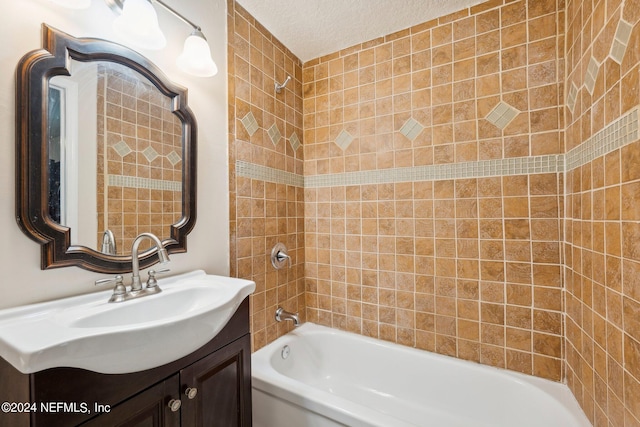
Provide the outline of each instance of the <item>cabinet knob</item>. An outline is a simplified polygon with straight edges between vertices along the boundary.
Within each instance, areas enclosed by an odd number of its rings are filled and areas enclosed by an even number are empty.
[[[172,412],[177,412],[179,409],[180,411],[181,404],[181,400],[177,399],[171,399],[168,404],[168,406]]]
[[[193,387],[186,388],[185,393],[185,394],[188,398],[189,399],[194,399],[196,396],[198,391],[197,388]]]

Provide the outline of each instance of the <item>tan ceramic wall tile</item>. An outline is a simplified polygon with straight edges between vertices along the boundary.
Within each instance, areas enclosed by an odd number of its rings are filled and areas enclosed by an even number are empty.
[[[322,323],[441,353],[561,380],[563,355],[557,351],[562,332],[556,329],[562,308],[560,256],[560,183],[556,174],[529,179],[525,176],[407,183],[395,186],[360,186],[343,200],[307,203],[306,216],[318,228],[326,218],[340,227],[329,230],[325,244],[307,229],[307,269],[319,280],[349,284],[364,291],[351,293],[367,301],[367,310],[353,310],[351,324],[341,317],[351,298],[323,302],[314,287],[307,288],[308,316]],[[559,75],[561,42],[555,26],[560,16],[554,3],[535,6],[532,13],[546,32],[529,41],[526,1],[502,5],[502,1],[485,5],[469,14],[454,15],[377,42],[376,47],[348,49],[338,55],[311,61],[303,67],[304,105],[311,107],[305,125],[305,175],[332,173],[332,168],[323,166],[342,159],[355,171],[460,162],[562,152],[559,113]],[[522,111],[514,122],[502,132],[483,118],[503,99]],[[352,129],[358,151],[340,151],[333,142],[341,129]],[[413,142],[397,133],[411,116],[425,128]],[[335,80],[334,90],[343,94],[332,102],[318,88],[327,77]],[[344,258],[343,233],[358,240],[358,247]],[[348,264],[353,281],[328,266]],[[346,212],[358,222],[335,223]],[[343,112],[326,121],[321,111]],[[305,189],[309,201],[318,189]],[[372,293],[366,283],[379,287],[379,292]],[[534,330],[541,334],[533,344]],[[506,324],[511,322],[506,343]],[[538,317],[534,324],[534,306]]]
[[[314,126],[337,119],[329,116],[329,102],[337,102],[330,94],[342,93],[343,81],[327,79],[329,71],[336,73],[342,69],[342,59],[305,70],[310,80],[319,79],[311,84],[302,85],[303,74],[300,61],[258,23],[242,7],[231,1],[228,12],[229,36],[228,68],[231,93],[229,101],[232,119],[229,130],[230,180],[231,208],[231,272],[234,276],[255,280],[257,288],[250,300],[253,349],[257,349],[290,330],[290,324],[276,324],[273,314],[278,306],[299,313],[305,320],[307,300],[311,300],[316,307],[322,300],[316,295],[305,293],[306,285],[315,290],[317,275],[310,274],[309,282],[304,280],[305,241],[304,228],[305,195],[301,188],[235,176],[235,161],[239,160],[301,174],[304,154],[308,149],[304,144],[296,152],[289,144],[289,139],[294,132],[301,142],[308,137],[303,131],[303,123]],[[269,258],[271,249],[279,241],[286,245],[293,262],[292,268],[276,271],[271,265]],[[249,134],[240,120],[250,111],[256,119],[260,128],[253,135]],[[267,133],[267,129],[275,124],[283,137],[274,146]],[[289,74],[293,79],[280,95],[274,92],[274,82],[282,83]],[[307,114],[303,115],[303,90],[307,95],[322,96],[314,102],[305,101],[304,108]],[[308,255],[317,260],[319,251],[309,251]],[[316,135],[324,141],[329,141],[319,130]],[[317,115],[322,112],[327,113],[323,118]]]
[[[632,200],[636,199],[635,186],[639,177],[635,170],[636,143],[596,159],[575,172],[568,173],[565,185],[568,202],[565,256],[567,266],[566,331],[565,335],[567,380],[590,420],[596,425],[636,426],[640,424],[640,409],[629,396],[638,386],[638,377],[634,363],[640,331],[630,322],[623,321],[637,303],[638,295],[634,294],[635,254],[632,241],[637,232],[634,223],[625,219],[635,218]],[[570,82],[579,87],[578,96],[581,100],[572,112],[566,108],[567,150],[574,147],[639,103],[636,87],[638,57],[632,49],[625,53],[622,68],[608,59],[612,38],[605,35],[606,31],[615,32],[623,10],[622,2],[598,2],[594,7],[582,1],[570,1],[566,3],[567,59],[567,88]],[[592,54],[602,65],[592,96],[582,87],[584,76],[583,71]],[[574,13],[584,8],[587,14],[579,16]],[[630,365],[621,364],[622,359],[629,359]],[[634,28],[632,37],[638,37],[638,30]],[[540,293],[540,303],[548,304]],[[630,18],[634,25],[638,18]],[[593,22],[592,31],[587,27]]]

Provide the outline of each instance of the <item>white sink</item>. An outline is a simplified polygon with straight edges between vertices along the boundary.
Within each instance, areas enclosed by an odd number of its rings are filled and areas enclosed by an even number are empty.
[[[190,273],[159,280],[160,293],[118,303],[107,303],[111,291],[101,292],[4,310],[0,310],[0,355],[22,373],[31,373],[54,367],[75,367],[108,374],[128,373],[153,368],[173,361],[189,354],[208,342],[223,328],[245,298],[255,290],[255,282],[207,274],[199,270]]]

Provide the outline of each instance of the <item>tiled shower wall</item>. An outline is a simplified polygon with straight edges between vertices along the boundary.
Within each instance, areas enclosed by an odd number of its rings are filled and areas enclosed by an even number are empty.
[[[567,381],[584,410],[595,426],[627,427],[640,425],[640,143],[638,139],[638,111],[635,107],[640,103],[639,65],[640,61],[640,4],[636,1],[592,1],[568,0],[567,5],[567,106],[566,110],[568,163],[579,150],[585,158],[566,170],[566,242],[565,246],[566,328],[566,353]],[[632,133],[622,146],[609,144],[628,132]]]
[[[101,249],[103,231],[110,229],[115,235],[118,254],[123,255],[129,253],[134,239],[142,232],[152,232],[162,239],[171,238],[171,225],[176,223],[182,216],[182,124],[178,117],[171,111],[169,98],[164,96],[145,78],[139,74],[118,65],[114,67],[101,65],[98,72],[98,101],[97,199],[98,227],[95,248]],[[139,249],[147,249],[151,245],[145,241]]]
[[[305,316],[304,288],[304,197],[302,185],[294,179],[289,182],[278,177],[301,176],[303,167],[302,132],[302,74],[300,61],[238,4],[228,0],[229,119],[230,212],[231,236],[231,274],[235,277],[250,279],[256,282],[256,290],[250,300],[253,348],[258,349],[292,328],[289,324],[276,323],[274,316],[278,306]],[[279,242],[285,243],[293,265],[277,271],[271,264],[270,256],[273,246]],[[279,95],[275,91],[275,82],[282,83],[290,75],[292,79]],[[265,169],[273,173],[262,173]]]
[[[528,1],[493,1],[305,63],[303,70],[305,180],[306,294],[307,320],[449,355],[557,380],[563,377],[563,309],[561,273],[562,170],[563,100],[564,5],[554,0]]]

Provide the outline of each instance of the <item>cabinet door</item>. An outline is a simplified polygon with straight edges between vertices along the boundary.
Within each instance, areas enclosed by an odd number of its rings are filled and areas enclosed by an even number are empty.
[[[188,367],[180,371],[182,410],[182,425],[192,427],[200,426],[207,427],[251,427],[251,406],[250,335],[246,335]],[[196,388],[195,396],[189,399],[188,392]]]
[[[107,412],[81,425],[88,427],[180,427],[180,409],[174,407],[177,411],[172,411],[169,406],[169,402],[173,399],[179,399],[178,392],[179,380],[177,374],[112,408]]]

